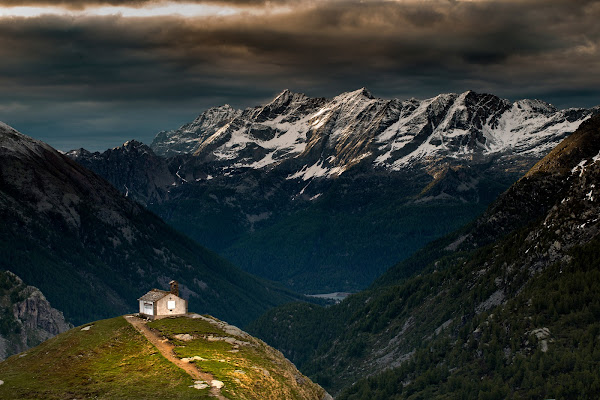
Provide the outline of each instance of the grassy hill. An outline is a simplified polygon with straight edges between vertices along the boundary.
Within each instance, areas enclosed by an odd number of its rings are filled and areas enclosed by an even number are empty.
[[[192,378],[165,358],[148,340],[122,317],[110,318],[75,328],[57,336],[26,352],[11,357],[0,364],[0,399],[54,399],[77,398],[119,399],[195,399],[210,398],[209,389],[196,389]],[[321,400],[327,394],[321,388],[299,373],[280,353],[233,327],[211,317],[196,318],[178,317],[151,322],[149,326],[159,335],[176,345],[175,353],[179,357],[196,357],[200,368],[213,374],[216,379],[225,384],[220,393],[229,399],[308,399]]]

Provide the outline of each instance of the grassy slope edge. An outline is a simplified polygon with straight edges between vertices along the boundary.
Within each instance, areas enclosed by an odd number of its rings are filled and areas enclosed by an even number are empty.
[[[0,399],[49,399],[82,398],[117,399],[193,399],[211,398],[208,389],[197,389],[190,387],[194,382],[190,376],[164,358],[152,344],[121,316],[78,327],[57,336],[26,352],[11,357],[0,364]],[[150,327],[175,345],[175,354],[179,357],[195,357],[200,368],[213,374],[216,379],[226,383],[221,393],[228,398],[246,400],[270,399],[321,400],[326,396],[326,392],[303,375],[277,351],[234,327],[212,317],[192,315],[196,318],[180,317],[149,322]]]

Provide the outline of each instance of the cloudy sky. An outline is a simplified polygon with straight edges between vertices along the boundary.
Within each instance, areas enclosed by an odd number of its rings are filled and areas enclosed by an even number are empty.
[[[366,86],[377,98],[427,98],[441,93],[471,90],[493,93],[509,99],[540,98],[561,107],[587,107],[600,104],[600,1],[572,0],[257,0],[172,0],[0,0],[0,120],[61,150],[83,147],[99,151],[133,138],[149,143],[158,130],[176,128],[207,108],[227,103],[240,108],[264,103],[285,88],[316,97],[327,97]]]

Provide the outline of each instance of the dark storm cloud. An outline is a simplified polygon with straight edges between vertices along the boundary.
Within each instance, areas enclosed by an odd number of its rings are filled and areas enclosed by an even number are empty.
[[[19,116],[19,105],[52,101],[73,105],[75,111],[83,99],[113,113],[106,126],[110,126],[115,115],[125,115],[127,108],[163,110],[165,115],[180,115],[184,108],[194,117],[193,104],[199,112],[203,108],[228,102],[238,106],[253,105],[266,100],[285,87],[317,96],[328,96],[365,85],[381,97],[427,97],[443,92],[471,89],[490,92],[507,97],[538,97],[568,105],[589,105],[598,103],[600,80],[600,1],[542,1],[344,1],[331,1],[289,3],[290,11],[194,18],[166,17],[141,18],[78,16],[51,16],[31,18],[5,18],[0,25],[0,85],[3,89],[0,104],[0,120],[10,111]],[[142,121],[140,127],[154,133],[153,125]],[[569,97],[586,103],[569,103]],[[237,2],[222,1],[226,6]]]
[[[111,6],[142,7],[157,4],[158,0],[2,0],[1,4],[5,7],[32,6],[45,6],[62,7],[74,10],[80,10],[88,7],[105,6]],[[267,4],[285,4],[293,0],[169,0],[174,3],[193,3],[215,5],[252,6],[263,6]]]

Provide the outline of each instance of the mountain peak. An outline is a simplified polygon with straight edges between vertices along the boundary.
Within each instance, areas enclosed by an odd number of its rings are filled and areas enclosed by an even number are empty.
[[[307,96],[301,93],[295,93],[289,90],[290,89],[285,89],[274,98],[271,102],[266,105],[269,106],[280,106],[291,102],[295,100],[302,100],[307,98]]]
[[[341,172],[365,159],[373,159],[376,167],[399,170],[416,160],[426,161],[429,157],[457,156],[461,158],[508,152],[547,151],[568,133],[575,130],[583,117],[590,114],[592,110],[576,109],[566,114],[545,103],[533,100],[520,102],[520,107],[494,95],[468,90],[462,93],[446,93],[423,101],[411,100],[402,102],[395,100],[386,101],[375,98],[367,88],[362,87],[356,90],[343,93],[331,98],[311,98],[285,89],[270,102],[235,114],[227,114],[214,119],[207,118],[185,126],[179,130],[157,135],[151,147],[158,155],[188,153],[200,156],[207,162],[214,162],[256,169],[277,167],[282,161],[294,159],[297,169],[290,176],[314,177],[324,175],[327,168],[339,168]],[[328,155],[322,159],[336,160],[331,165],[319,166],[318,159],[324,150]]]
[[[362,88],[349,92],[344,93],[337,97],[345,98],[346,99],[355,98],[359,98],[363,97],[371,100],[375,99],[375,98],[367,88],[363,87]]]
[[[361,95],[370,99],[374,99],[374,97],[371,93],[366,87],[362,87],[362,88],[356,91],[360,93],[360,95]]]
[[[41,151],[46,150],[55,151],[48,145],[40,141],[25,135],[8,125],[0,121],[0,149],[2,152],[15,153],[25,155],[33,153],[39,154]]]
[[[547,114],[556,112],[557,108],[550,104],[544,101],[536,99],[524,99],[515,102],[515,104],[519,109],[531,111],[533,112]]]
[[[84,148],[80,148],[78,149],[74,149],[67,152],[64,154],[73,159],[77,159],[80,157],[89,157],[93,154],[92,153]]]
[[[127,141],[121,146],[126,149],[134,149],[142,147],[148,147],[143,143],[134,139]]]
[[[284,97],[294,94],[290,90],[286,88],[275,97],[275,99],[282,97]]]

